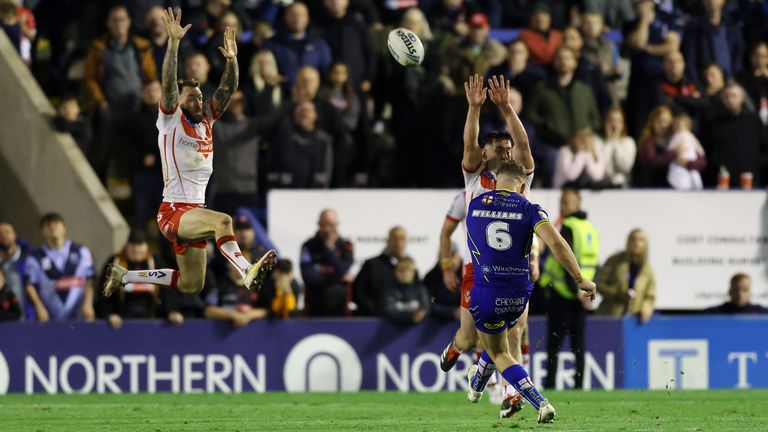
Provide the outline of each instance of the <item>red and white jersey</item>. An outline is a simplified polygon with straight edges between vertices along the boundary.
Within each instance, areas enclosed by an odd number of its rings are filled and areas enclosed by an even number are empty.
[[[460,224],[464,232],[463,239],[466,239],[466,227],[465,222],[467,206],[465,200],[465,193],[463,190],[456,194],[446,215],[446,218],[452,221]],[[466,240],[461,242],[460,248],[462,257],[464,263],[471,263],[471,258]]]
[[[466,233],[466,222],[465,218],[470,201],[474,198],[484,193],[495,189],[496,185],[495,175],[492,171],[488,170],[485,162],[481,162],[474,170],[470,170],[466,167],[462,165],[462,170],[465,184],[463,213],[464,217],[462,225]],[[534,174],[530,173],[526,178],[526,188],[523,195],[529,196]],[[468,253],[464,257],[467,264],[471,263],[471,258]]]
[[[164,181],[163,201],[173,203],[204,204],[206,187],[213,171],[213,150],[212,127],[217,117],[212,114],[212,107],[205,106],[203,120],[196,123],[187,118],[178,105],[172,110],[166,110],[161,103],[156,125],[159,131],[158,144],[161,156]]]

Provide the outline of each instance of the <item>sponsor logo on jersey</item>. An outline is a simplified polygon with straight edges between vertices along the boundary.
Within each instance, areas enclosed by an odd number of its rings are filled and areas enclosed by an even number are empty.
[[[501,328],[505,325],[505,321],[503,320],[497,323],[483,323],[484,327],[490,330],[496,330]]]
[[[482,272],[486,274],[490,273],[493,271],[491,267],[492,266],[487,265],[483,265],[481,268]]]

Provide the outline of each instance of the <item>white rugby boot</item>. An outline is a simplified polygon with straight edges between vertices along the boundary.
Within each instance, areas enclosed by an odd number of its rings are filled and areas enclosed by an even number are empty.
[[[554,407],[546,400],[541,403],[538,413],[538,418],[537,423],[552,423],[556,414]]]
[[[277,262],[275,250],[269,250],[257,262],[250,265],[246,270],[246,276],[244,280],[244,286],[249,290],[253,292],[259,292],[266,276],[276,263]]]
[[[469,402],[476,403],[482,399],[483,394],[482,390],[481,392],[474,391],[471,384],[472,383],[472,379],[476,374],[478,370],[478,366],[475,364],[468,369],[467,377],[468,387],[467,398]]]
[[[105,280],[102,288],[102,292],[105,297],[109,297],[117,290],[124,285],[122,281],[125,274],[127,274],[127,269],[115,263],[111,263],[106,270],[106,274],[107,276]]]

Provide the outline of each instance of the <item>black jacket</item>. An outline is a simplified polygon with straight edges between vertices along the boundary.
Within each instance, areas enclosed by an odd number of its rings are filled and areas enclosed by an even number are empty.
[[[365,261],[353,284],[353,300],[358,305],[357,315],[366,316],[375,316],[382,315],[382,309],[380,300],[386,296],[388,289],[397,283],[394,270],[398,260],[383,253],[378,256]]]
[[[311,316],[338,316],[347,314],[347,305],[349,298],[349,285],[341,279],[348,273],[354,261],[353,247],[352,243],[342,238],[338,239],[333,249],[328,248],[321,236],[317,234],[312,238],[306,241],[301,247],[301,272],[305,287],[305,298],[307,314]]]

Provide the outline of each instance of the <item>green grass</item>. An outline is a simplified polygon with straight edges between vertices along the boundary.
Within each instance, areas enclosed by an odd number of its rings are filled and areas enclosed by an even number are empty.
[[[151,395],[0,395],[0,432],[93,431],[298,431],[319,431],[330,432],[338,430],[373,431],[500,431],[504,430],[593,431],[729,431],[768,430],[768,390],[726,391],[679,391],[549,392],[545,393],[558,411],[555,424],[537,425],[534,411],[528,406],[513,419],[498,420],[498,408],[483,400],[478,404],[467,403],[462,393],[416,394],[386,393],[330,394],[289,394],[285,393],[190,395],[159,394]]]

